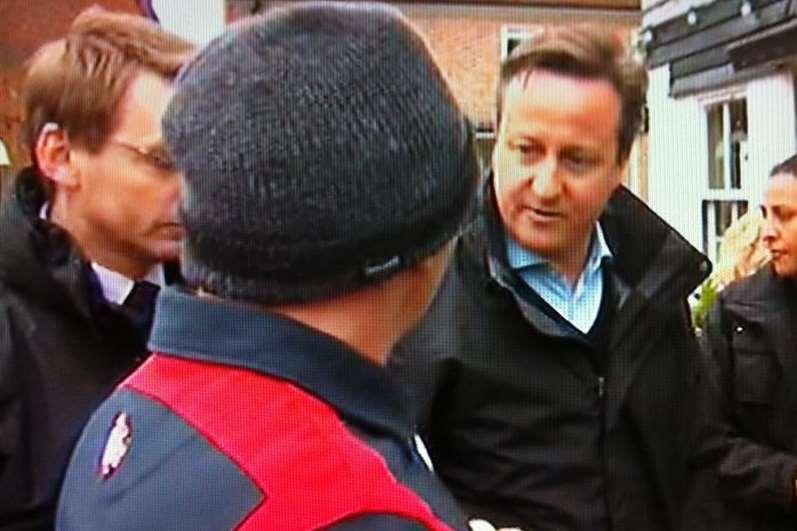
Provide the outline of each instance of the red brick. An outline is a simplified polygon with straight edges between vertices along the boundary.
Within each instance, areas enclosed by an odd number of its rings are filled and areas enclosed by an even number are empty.
[[[507,16],[502,18],[498,9],[499,16],[488,19],[466,14],[446,16],[438,15],[411,16],[412,21],[427,35],[429,44],[449,79],[455,94],[462,104],[472,121],[482,129],[489,128],[493,118],[495,89],[499,75],[500,61],[501,31],[503,27],[508,26],[514,29],[535,28],[535,24],[519,24]],[[632,26],[619,24],[608,28],[628,35]],[[542,19],[540,23],[549,23]]]

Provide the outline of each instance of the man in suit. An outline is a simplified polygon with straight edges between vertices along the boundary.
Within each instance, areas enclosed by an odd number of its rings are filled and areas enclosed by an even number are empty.
[[[621,185],[644,104],[646,77],[643,66],[634,62],[620,40],[599,27],[546,27],[514,50],[502,66],[497,94],[498,114],[491,174],[483,188],[482,216],[459,241],[450,270],[430,312],[415,332],[396,348],[391,366],[415,387],[421,429],[436,469],[471,517],[483,517],[495,524],[544,531],[671,531],[679,528],[688,478],[686,464],[690,428],[689,401],[698,356],[685,299],[709,272],[705,258]]]
[[[142,18],[91,9],[78,16],[64,38],[44,45],[30,61],[22,92],[26,114],[24,133],[34,163],[18,175],[0,214],[0,472],[0,529],[53,529],[56,499],[71,450],[93,409],[144,359],[156,292],[170,274],[163,264],[177,259],[183,231],[177,217],[181,183],[161,140],[160,118],[172,94],[171,80],[192,52],[192,46]]]

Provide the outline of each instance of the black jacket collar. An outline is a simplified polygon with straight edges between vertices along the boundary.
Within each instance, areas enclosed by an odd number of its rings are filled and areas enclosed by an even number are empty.
[[[760,341],[756,348],[771,348],[786,374],[797,375],[797,357],[794,350],[797,343],[797,286],[793,280],[781,278],[775,272],[770,264],[749,277],[730,284],[720,295],[722,303],[720,307],[737,318],[722,321],[731,328],[723,331],[730,336],[751,325],[758,330],[756,338]],[[789,389],[790,396],[797,404],[797,390]],[[736,330],[737,326],[741,326],[740,330]]]
[[[683,313],[683,327],[689,326],[686,311],[686,298],[709,274],[711,267],[707,259],[628,190],[621,186],[611,197],[600,219],[605,236],[614,256],[609,270],[614,300],[613,322],[607,338],[607,348],[612,354],[607,364],[607,375],[612,384],[607,391],[606,412],[606,429],[613,427],[618,420],[628,390],[647,359],[657,349],[649,348],[658,341],[654,336],[663,331],[657,316],[673,312]],[[480,220],[464,238],[459,250],[463,258],[457,265],[463,274],[471,279],[480,278],[496,296],[513,298],[524,319],[543,333],[556,337],[579,338],[523,296],[523,286],[515,287],[505,281],[514,274],[506,265],[501,224],[492,194],[491,179],[485,185],[483,212]],[[495,285],[510,288],[495,290]]]
[[[767,265],[751,276],[731,284],[723,295],[726,300],[727,306],[751,317],[761,316],[762,317],[792,309],[797,310],[797,285],[794,281],[782,278],[776,275],[771,265]]]
[[[24,296],[73,315],[77,314],[86,319],[91,319],[96,301],[91,298],[98,291],[92,280],[90,265],[83,257],[77,246],[67,232],[38,216],[45,199],[40,177],[34,168],[27,168],[17,176],[11,193],[0,209],[0,232],[2,239],[0,250],[0,279]]]
[[[610,199],[600,218],[600,222],[613,255],[612,269],[618,282],[617,288],[621,293],[621,302],[630,290],[637,291],[645,300],[679,300],[689,295],[710,273],[711,265],[707,258],[690,244],[677,232],[625,187],[620,187]],[[488,260],[485,270],[489,275],[485,280],[505,284],[509,269],[506,257],[504,235],[493,192],[492,177],[487,177],[482,192],[483,214],[466,237],[467,245]]]
[[[409,401],[403,390],[384,368],[367,361],[338,340],[290,319],[244,305],[218,299],[202,298],[173,287],[164,290],[159,298],[155,321],[149,347],[152,351],[185,358],[246,368],[292,382],[335,407],[344,417],[354,421],[364,428],[388,432],[404,441],[410,440],[414,431]]]
[[[64,318],[76,318],[87,323],[86,332],[116,336],[122,340],[129,340],[143,347],[149,330],[145,327],[138,326],[125,309],[106,301],[96,274],[72,237],[62,228],[39,216],[46,199],[40,176],[32,166],[23,170],[15,179],[11,194],[0,208],[0,233],[2,237],[0,248],[0,280],[21,297],[40,306],[54,309]],[[180,278],[177,264],[164,264],[167,283],[179,282]]]

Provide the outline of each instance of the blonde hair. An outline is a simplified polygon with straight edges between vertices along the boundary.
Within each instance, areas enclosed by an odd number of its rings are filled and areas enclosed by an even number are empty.
[[[23,141],[33,153],[37,137],[46,123],[55,123],[68,134],[70,139],[95,152],[101,148],[113,128],[117,107],[127,88],[140,70],[145,69],[169,79],[173,78],[193,53],[194,45],[166,31],[156,24],[140,16],[109,12],[93,6],[81,13],[74,21],[67,35],[62,39],[45,44],[37,51],[29,62],[22,92],[25,111],[25,122],[23,126]]]
[[[711,278],[715,287],[720,290],[732,282],[755,273],[769,261],[769,254],[764,245],[761,237],[761,233],[766,221],[759,209],[753,209],[739,218],[729,226],[723,235],[723,239],[720,245],[718,262]]]

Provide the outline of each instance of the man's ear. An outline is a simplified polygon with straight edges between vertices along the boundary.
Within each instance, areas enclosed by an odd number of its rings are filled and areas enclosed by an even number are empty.
[[[623,183],[625,178],[631,156],[630,152],[629,154],[622,159],[616,162],[616,167],[613,172],[613,181],[612,186],[615,190],[620,187]]]
[[[72,168],[72,147],[67,132],[54,123],[47,123],[42,128],[37,138],[35,148],[36,161],[39,171],[43,176],[52,181],[56,187],[67,188],[75,188],[78,184],[78,180]]]
[[[503,146],[499,143],[502,139],[500,127],[501,127],[500,123],[495,119],[493,128],[494,134],[493,148],[490,154],[490,170],[494,177],[498,168],[497,159],[503,152]]]

